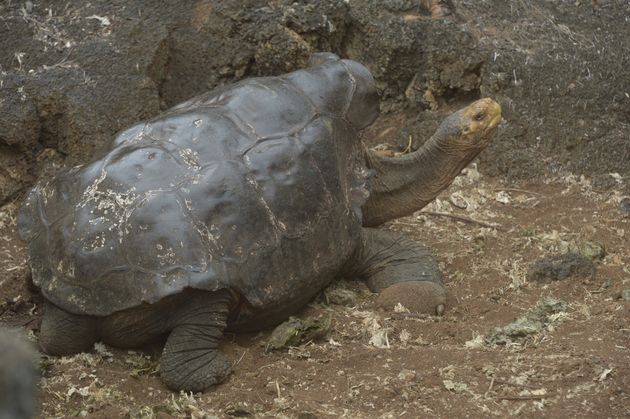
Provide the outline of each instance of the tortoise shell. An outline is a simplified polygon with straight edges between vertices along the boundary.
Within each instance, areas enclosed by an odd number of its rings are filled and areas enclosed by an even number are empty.
[[[310,298],[336,275],[356,247],[361,224],[360,207],[367,197],[365,191],[366,174],[358,131],[373,122],[378,112],[378,100],[373,80],[368,70],[354,61],[327,58],[322,64],[278,77],[253,78],[205,94],[178,105],[152,120],[138,124],[118,134],[107,153],[88,164],[71,168],[48,180],[43,178],[30,192],[18,218],[18,231],[28,244],[33,281],[49,301],[72,313],[103,316],[146,303],[153,303],[188,288],[212,291],[228,287],[244,297],[251,309],[260,310]]]

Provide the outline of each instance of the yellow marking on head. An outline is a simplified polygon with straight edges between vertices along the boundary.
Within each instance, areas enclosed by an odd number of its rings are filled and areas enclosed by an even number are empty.
[[[480,131],[486,131],[491,130],[497,126],[501,120],[501,108],[499,104],[490,98],[484,98],[473,103],[463,110],[463,114],[468,118],[468,126],[464,133],[468,134]]]

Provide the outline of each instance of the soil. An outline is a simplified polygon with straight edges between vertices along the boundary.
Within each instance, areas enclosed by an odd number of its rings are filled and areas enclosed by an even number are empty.
[[[164,388],[157,374],[158,346],[127,352],[97,344],[93,353],[42,360],[41,417],[340,417],[630,417],[630,222],[622,200],[630,193],[629,94],[629,4],[624,1],[452,1],[455,13],[443,19],[432,19],[411,0],[325,2],[314,8],[308,2],[204,1],[169,2],[159,6],[149,1],[110,2],[3,2],[0,6],[0,264],[0,323],[23,328],[36,342],[42,297],[29,288],[25,246],[15,233],[15,217],[26,187],[62,166],[91,158],[120,129],[200,92],[251,75],[275,74],[301,66],[313,50],[330,50],[366,63],[376,76],[383,99],[382,116],[366,134],[366,144],[419,145],[451,110],[487,94],[502,103],[505,121],[495,141],[455,183],[424,211],[384,226],[426,242],[440,261],[450,299],[443,317],[380,311],[365,284],[349,279],[333,285],[357,294],[336,304],[321,296],[298,314],[303,318],[332,318],[327,337],[284,350],[265,352],[271,331],[247,335],[228,335],[223,349],[235,367],[226,383],[203,394],[176,394]],[[595,275],[571,275],[560,280],[534,281],[527,274],[537,261],[574,251],[587,241],[603,244],[606,255],[594,261]],[[488,336],[534,309],[547,296],[567,304],[531,334],[495,346]]]
[[[630,414],[630,301],[623,300],[623,290],[630,290],[630,250],[627,245],[630,222],[620,211],[618,187],[606,192],[595,190],[587,180],[571,177],[507,185],[499,179],[482,176],[474,168],[458,178],[455,185],[422,212],[386,225],[427,243],[440,260],[451,301],[443,318],[402,312],[383,312],[376,309],[375,298],[363,283],[348,280],[334,286],[353,290],[359,297],[340,305],[328,304],[321,297],[299,314],[300,318],[332,316],[332,329],[326,338],[283,351],[265,352],[271,331],[248,335],[228,335],[223,349],[234,364],[234,372],[224,384],[203,394],[176,394],[165,389],[155,373],[159,347],[133,352],[98,345],[92,353],[60,358],[45,357],[42,384],[42,414],[46,417],[84,416],[95,417],[215,416],[298,417],[419,417],[509,416],[536,417],[623,417]],[[40,297],[26,288],[25,248],[14,233],[15,204],[4,208],[2,234],[3,250],[0,321],[37,332]],[[543,256],[563,253],[587,240],[604,244],[607,256],[596,262],[596,276],[574,276],[546,283],[527,279],[527,271]],[[554,297],[568,305],[556,322],[527,337],[499,346],[484,345],[482,339],[530,310],[544,297]],[[449,201],[467,204],[466,210],[455,207]],[[434,214],[450,214],[470,221]]]

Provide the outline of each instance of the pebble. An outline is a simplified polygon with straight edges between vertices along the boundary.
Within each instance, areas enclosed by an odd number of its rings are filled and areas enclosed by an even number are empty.
[[[412,370],[404,369],[398,374],[398,378],[402,381],[410,382],[416,379],[416,372]]]
[[[630,197],[624,197],[620,202],[619,208],[623,216],[627,218],[630,217]]]
[[[581,254],[573,252],[570,252],[562,255],[549,256],[542,257],[536,260],[529,269],[528,278],[530,280],[545,282],[561,280],[571,277],[580,277],[592,279],[595,275],[595,268],[592,259]]]
[[[449,198],[449,202],[454,206],[461,209],[465,209],[468,207],[468,203],[464,197],[460,194],[458,192],[454,192]]]
[[[501,203],[505,204],[509,204],[511,200],[510,196],[507,192],[503,191],[500,191],[496,194],[495,199],[495,200]]]

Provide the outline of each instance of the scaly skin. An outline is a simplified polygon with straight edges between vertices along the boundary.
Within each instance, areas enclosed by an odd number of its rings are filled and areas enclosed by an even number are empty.
[[[370,196],[362,208],[364,226],[376,226],[390,220],[411,214],[421,209],[433,200],[443,190],[448,187],[465,166],[477,156],[489,143],[494,134],[501,119],[501,109],[499,104],[488,98],[477,101],[445,119],[431,139],[415,152],[397,157],[386,158],[367,150],[367,165],[376,172],[372,180]]]
[[[45,352],[52,355],[65,355],[88,351],[98,340],[119,348],[136,348],[152,342],[163,340],[167,337],[160,362],[160,371],[162,380],[166,386],[174,390],[202,391],[223,381],[230,374],[230,367],[223,353],[218,349],[227,322],[228,312],[236,306],[235,296],[227,290],[212,292],[187,290],[179,294],[169,297],[153,305],[146,304],[104,317],[77,315],[63,310],[50,303],[46,304],[40,332],[40,345]]]
[[[379,294],[377,304],[386,309],[391,310],[399,303],[412,312],[441,315],[444,311],[446,303],[446,290],[443,285],[441,273],[436,260],[427,248],[420,243],[396,232],[368,228],[364,228],[362,232],[362,240],[345,273],[344,277],[357,277],[365,279],[371,291]]]

